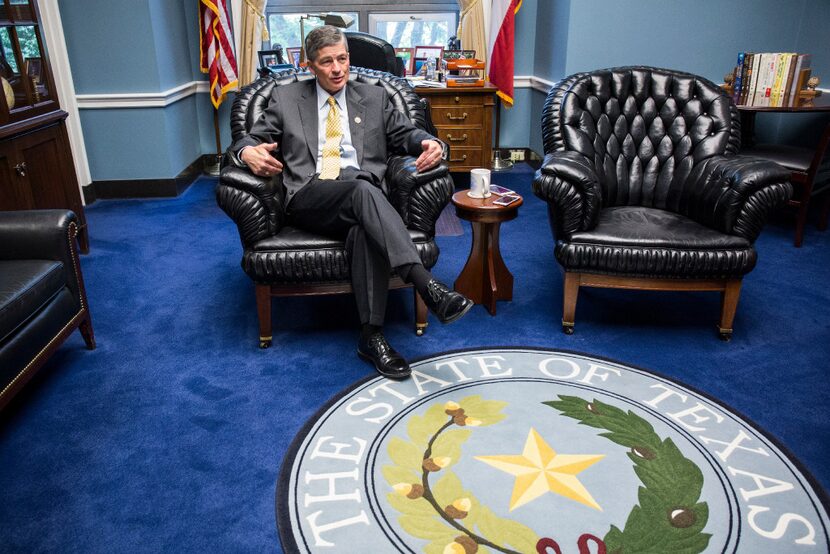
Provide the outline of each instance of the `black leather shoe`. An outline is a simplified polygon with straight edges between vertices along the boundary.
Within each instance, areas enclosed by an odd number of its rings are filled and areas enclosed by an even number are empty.
[[[359,339],[357,353],[362,358],[373,363],[377,371],[383,376],[392,379],[400,380],[405,379],[410,376],[411,372],[410,366],[403,357],[389,345],[382,333],[378,332],[370,335],[367,339]]]
[[[438,318],[443,323],[450,323],[455,321],[462,317],[473,305],[473,301],[461,294],[451,290],[445,285],[432,278],[427,285],[427,294],[424,300],[427,306]]]

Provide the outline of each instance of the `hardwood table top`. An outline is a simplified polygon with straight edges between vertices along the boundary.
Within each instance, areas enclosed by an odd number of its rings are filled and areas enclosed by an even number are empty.
[[[503,213],[513,212],[523,204],[523,197],[517,193],[514,195],[520,197],[518,201],[514,202],[507,206],[502,206],[492,203],[501,196],[493,194],[486,198],[473,198],[467,195],[468,190],[462,190],[455,193],[452,198],[453,205],[466,212],[488,214],[496,216]]]

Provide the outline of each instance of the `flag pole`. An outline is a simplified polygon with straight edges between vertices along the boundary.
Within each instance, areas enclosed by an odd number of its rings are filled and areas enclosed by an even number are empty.
[[[216,176],[220,175],[220,169],[222,153],[219,124],[218,108],[214,107],[213,114],[213,119],[215,135],[216,151],[213,162],[208,165],[206,171],[209,175]]]
[[[500,96],[497,93],[495,107],[496,111],[495,130],[495,140],[494,155],[492,165],[492,171],[501,171],[511,169],[514,164],[510,159],[504,159],[501,157],[500,144],[500,125],[502,101]]]

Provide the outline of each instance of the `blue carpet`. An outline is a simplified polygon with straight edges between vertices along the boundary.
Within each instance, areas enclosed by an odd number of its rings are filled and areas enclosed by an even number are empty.
[[[259,351],[253,285],[239,267],[241,248],[234,224],[217,208],[213,196],[214,179],[202,178],[177,199],[98,201],[87,210],[92,249],[82,262],[99,349],[87,352],[79,334],[74,334],[0,418],[0,534],[3,552],[60,551],[64,552],[163,551],[258,552],[279,550],[274,514],[274,488],[282,458],[299,427],[332,395],[372,372],[354,353],[357,319],[351,296],[281,299],[274,300],[274,348]],[[759,264],[744,282],[731,344],[716,338],[719,298],[716,293],[658,293],[588,289],[580,292],[574,336],[560,333],[562,277],[552,255],[553,244],[544,203],[531,195],[531,169],[523,164],[499,176],[498,182],[526,196],[517,220],[502,225],[502,255],[516,278],[514,301],[499,304],[496,318],[477,306],[459,323],[444,327],[433,320],[423,338],[414,337],[411,292],[398,291],[390,299],[387,333],[391,343],[410,358],[453,349],[507,345],[576,350],[655,370],[719,399],[775,436],[801,460],[825,489],[830,488],[830,423],[823,409],[830,389],[826,375],[830,353],[830,287],[826,286],[830,257],[830,235],[808,227],[803,248],[793,249],[791,217],[769,224],[758,241]],[[451,284],[465,262],[470,246],[470,224],[462,223],[463,235],[438,237],[442,252],[434,274]]]

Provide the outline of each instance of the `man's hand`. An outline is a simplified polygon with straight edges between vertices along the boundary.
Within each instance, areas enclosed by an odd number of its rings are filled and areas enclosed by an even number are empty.
[[[269,177],[281,173],[284,165],[270,154],[279,147],[276,143],[265,143],[254,146],[245,147],[240,154],[240,159],[244,161],[254,174],[263,177]]]
[[[440,143],[435,140],[423,140],[421,144],[423,151],[421,155],[417,159],[415,163],[417,172],[422,172],[430,169],[436,166],[441,161],[443,153],[443,149]]]

